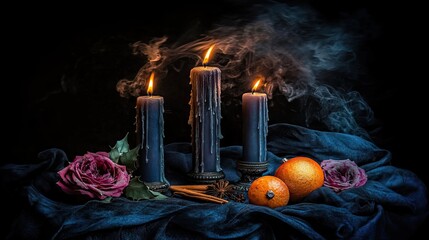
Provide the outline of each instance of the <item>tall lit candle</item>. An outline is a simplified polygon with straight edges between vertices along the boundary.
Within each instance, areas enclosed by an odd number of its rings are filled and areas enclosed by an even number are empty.
[[[211,182],[224,177],[220,164],[220,139],[222,138],[221,131],[221,72],[219,68],[207,66],[210,54],[214,46],[212,46],[208,49],[203,62],[203,66],[194,67],[190,73],[190,83],[192,86],[190,103],[190,113],[188,122],[192,127],[192,148],[193,164],[191,172],[188,175],[196,182]]]
[[[254,86],[251,93],[245,93],[242,97],[242,102],[243,140],[243,162],[266,162],[266,139],[268,131],[268,118],[267,95],[264,93],[260,93],[256,92],[261,80],[258,80]]]
[[[136,118],[137,122],[136,126],[137,140],[140,147],[139,152],[138,162],[140,174],[140,179],[144,182],[153,190],[164,190],[168,187],[168,183],[165,177],[164,170],[164,151],[163,147],[164,129],[164,121],[163,117],[164,107],[164,99],[160,96],[152,96],[153,88],[154,73],[151,73],[147,91],[147,96],[138,96],[136,106],[137,114]]]

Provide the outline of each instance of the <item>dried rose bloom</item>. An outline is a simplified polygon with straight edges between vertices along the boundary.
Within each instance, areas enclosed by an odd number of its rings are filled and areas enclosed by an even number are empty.
[[[363,186],[367,180],[367,176],[364,169],[357,166],[356,163],[348,159],[344,160],[325,160],[321,162],[321,166],[324,172],[324,186],[328,187],[332,189],[337,192],[339,192],[346,189]]]
[[[65,192],[69,194],[86,196],[88,198],[93,198],[104,199],[107,197],[120,197],[124,189],[129,183],[130,177],[127,172],[125,166],[119,165],[110,160],[108,152],[101,152],[93,153],[89,152],[82,156],[77,156],[69,165],[58,172],[61,178],[56,184]]]

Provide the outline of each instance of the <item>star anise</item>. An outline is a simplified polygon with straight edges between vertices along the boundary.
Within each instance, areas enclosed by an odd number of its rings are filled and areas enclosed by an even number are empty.
[[[228,200],[239,202],[244,202],[245,200],[243,193],[241,193],[235,190],[235,186],[234,185],[229,183],[229,181],[225,180],[221,179],[223,180],[217,180],[213,185],[209,185],[207,192],[207,194],[218,197],[223,199]]]

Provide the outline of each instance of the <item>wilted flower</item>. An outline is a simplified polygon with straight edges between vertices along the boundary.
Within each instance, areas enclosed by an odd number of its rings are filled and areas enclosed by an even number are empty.
[[[337,192],[350,188],[363,186],[367,180],[367,176],[364,169],[357,166],[356,163],[348,159],[344,160],[324,160],[321,162],[321,166],[324,172],[324,186],[328,187],[332,189]]]
[[[126,171],[126,167],[115,163],[109,159],[109,154],[106,152],[101,152],[93,153],[89,152],[82,156],[77,156],[69,165],[58,172],[61,178],[56,184],[65,192],[69,194],[82,195],[91,198],[105,199],[107,197],[120,197],[124,189],[129,183],[130,177]]]

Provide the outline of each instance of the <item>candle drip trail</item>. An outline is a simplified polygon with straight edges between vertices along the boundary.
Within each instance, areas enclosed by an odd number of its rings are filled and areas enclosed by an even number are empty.
[[[150,149],[148,138],[149,140],[149,131],[145,131],[145,137],[143,141],[144,143],[145,148],[143,152],[147,154],[144,154],[146,163],[148,163],[149,159],[148,158],[149,147]],[[144,106],[145,110],[145,114],[142,114],[142,122],[145,127],[144,129],[149,129],[149,124],[148,126],[149,120],[145,121],[145,116],[143,115],[149,115],[149,111],[148,104],[145,104]],[[143,147],[143,144],[142,145]]]
[[[194,151],[193,157],[194,165],[193,171],[196,173],[211,172],[218,172],[222,170],[220,166],[220,144],[219,142],[222,137],[220,124],[221,120],[220,95],[221,91],[220,76],[220,71],[218,68],[208,67],[198,67],[191,70],[190,83],[192,85],[191,98],[189,103],[191,107],[188,123],[192,126],[192,143]]]
[[[269,118],[268,113],[268,109],[267,98],[264,98],[263,101],[259,101],[258,104],[258,134],[258,138],[260,143],[259,145],[259,149],[258,154],[259,158],[258,162],[262,162],[266,161],[266,145],[267,145],[266,141],[268,133],[268,122]],[[261,128],[262,125],[262,130]]]
[[[243,128],[242,132],[243,136],[243,161],[249,163],[261,163],[266,162],[267,146],[268,122],[269,118],[268,113],[268,102],[267,97],[265,93],[244,93],[242,99],[242,108]]]
[[[169,184],[169,183],[165,176],[165,172],[164,165],[165,165],[164,158],[164,145],[163,141],[165,137],[164,130],[164,120],[163,116],[164,112],[164,101],[163,98],[161,102],[159,102],[160,111],[159,116],[160,136],[161,136],[159,139],[159,149],[160,153],[163,153],[160,156],[160,167],[161,165],[160,172],[160,176],[161,182],[165,182],[165,183]]]
[[[164,133],[164,120],[163,116],[164,112],[164,98],[157,96],[142,96],[137,99],[136,116],[136,125],[137,139],[139,146],[139,166],[141,173],[141,180],[148,183],[159,182],[157,183],[169,184],[165,177],[164,168],[164,154],[163,141],[165,136]]]

